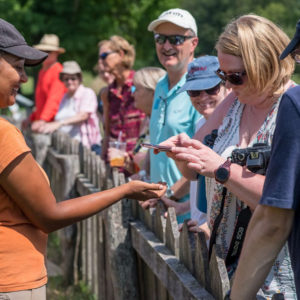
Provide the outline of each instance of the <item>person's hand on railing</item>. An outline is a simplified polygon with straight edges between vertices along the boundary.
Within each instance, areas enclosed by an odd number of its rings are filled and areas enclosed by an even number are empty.
[[[207,241],[208,240],[210,239],[210,230],[208,226],[207,222],[203,223],[204,224],[199,225],[197,220],[190,220],[187,222],[188,230],[191,232],[197,233],[198,232],[204,232]],[[181,225],[180,223],[178,229],[181,233],[183,227],[183,223]]]
[[[169,198],[165,196],[163,196],[162,195],[161,200],[166,207],[174,207],[176,215],[181,215],[187,213],[190,209],[190,205],[189,201],[184,202],[180,202],[172,200]],[[164,217],[167,218],[167,213],[166,211]]]
[[[43,120],[36,120],[38,121],[34,121],[31,125],[31,128],[33,132],[42,132],[42,130],[46,122]]]
[[[143,209],[147,209],[156,207],[158,200],[160,200],[160,198],[154,198],[144,201],[139,201],[139,203]]]
[[[135,181],[131,181],[124,185],[125,186],[126,186],[128,190],[126,193],[126,197],[128,198],[137,200],[142,201],[154,198],[160,198],[166,191],[167,187],[166,183],[147,183],[142,181],[138,181],[134,180]]]
[[[43,133],[48,134],[46,133],[51,133],[55,131],[61,127],[62,125],[62,123],[57,121],[53,121],[55,122],[51,122],[45,123],[45,124],[41,130],[40,132]]]

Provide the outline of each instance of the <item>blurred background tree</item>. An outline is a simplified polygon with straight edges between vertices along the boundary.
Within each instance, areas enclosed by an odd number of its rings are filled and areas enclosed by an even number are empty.
[[[300,15],[300,0],[294,0],[193,0],[133,0],[129,1],[119,0],[49,0],[45,1],[35,0],[0,0],[0,17],[14,24],[25,37],[29,44],[38,44],[44,33],[56,33],[60,38],[61,46],[67,49],[66,53],[60,56],[60,61],[71,60],[77,60],[82,68],[92,76],[96,76],[95,66],[98,58],[98,49],[97,45],[100,40],[105,39],[114,34],[121,35],[130,41],[136,48],[137,55],[134,68],[137,69],[144,66],[159,65],[156,56],[152,33],[147,31],[147,25],[163,11],[173,7],[179,7],[189,10],[196,18],[199,30],[199,45],[195,55],[210,54],[215,54],[214,46],[218,36],[230,20],[242,14],[255,13],[267,17],[283,28],[291,38],[295,29],[295,25]],[[35,75],[39,67],[28,70],[29,75]]]

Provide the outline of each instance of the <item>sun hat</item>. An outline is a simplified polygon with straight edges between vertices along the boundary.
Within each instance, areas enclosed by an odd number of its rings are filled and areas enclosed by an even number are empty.
[[[82,72],[80,67],[76,61],[67,61],[63,63],[63,68],[61,72],[60,71],[60,76],[66,74],[72,75],[77,74],[81,74]]]
[[[59,46],[59,39],[57,35],[53,34],[45,34],[42,38],[39,44],[32,46],[35,48],[44,51],[54,51],[63,54],[61,53],[65,53],[65,49],[60,47]]]
[[[296,31],[294,36],[290,43],[288,45],[285,49],[280,56],[281,61],[283,59],[291,53],[297,46],[300,42],[300,19],[297,23],[296,27]]]
[[[176,8],[162,12],[158,19],[157,19],[151,22],[148,26],[148,31],[154,31],[157,26],[163,23],[168,22],[172,23],[180,27],[187,29],[191,29],[195,34],[197,37],[197,27],[196,22],[193,16],[187,11],[182,9]]]
[[[217,56],[206,56],[202,56],[195,59],[188,65],[188,72],[186,76],[186,83],[176,92],[178,93],[183,92],[189,90],[204,90],[209,89],[215,86],[221,82],[221,79],[214,73],[218,70],[219,66],[219,62]]]
[[[25,59],[25,66],[33,66],[38,64],[42,62],[46,58],[48,54],[28,46],[24,38],[16,28],[11,24],[4,20],[0,18],[0,50],[6,53],[8,53],[16,56]]]

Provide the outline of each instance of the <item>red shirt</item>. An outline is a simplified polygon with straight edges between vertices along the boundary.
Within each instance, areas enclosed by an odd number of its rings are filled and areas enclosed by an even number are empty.
[[[65,85],[59,80],[59,74],[62,70],[62,66],[59,62],[55,62],[50,68],[46,69],[41,69],[38,76],[38,80],[35,92],[35,110],[30,117],[31,121],[39,120],[43,120],[48,122],[53,120],[58,110],[61,99],[62,100],[63,96],[66,91]]]
[[[122,141],[127,141],[127,151],[131,153],[135,146],[137,141],[140,134],[140,130],[141,124],[145,117],[145,114],[134,106],[134,99],[131,92],[131,86],[133,85],[133,81],[134,71],[131,72],[124,85],[120,94],[118,94],[115,80],[109,87],[108,100],[110,104],[109,112],[110,124],[110,138],[117,139],[120,131],[122,131]]]

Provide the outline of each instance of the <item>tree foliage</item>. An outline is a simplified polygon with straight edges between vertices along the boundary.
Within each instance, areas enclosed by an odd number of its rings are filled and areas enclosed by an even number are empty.
[[[199,45],[197,50],[197,54],[215,54],[214,46],[220,33],[221,33],[228,22],[237,17],[245,14],[254,13],[266,17],[284,29],[287,34],[291,37],[293,36],[295,29],[296,22],[298,21],[300,14],[300,4],[299,0],[227,0],[181,0],[181,6],[191,12],[196,19],[199,33]]]
[[[294,33],[295,25],[300,15],[300,0],[176,0],[133,0],[129,1],[119,0],[19,0],[0,0],[0,17],[12,23],[22,32],[29,44],[37,44],[44,33],[56,33],[60,38],[62,47],[66,48],[67,52],[60,57],[62,61],[72,59],[77,60],[84,70],[92,70],[97,61],[97,45],[100,40],[105,39],[114,34],[120,35],[126,38],[136,47],[137,57],[135,65],[136,69],[143,66],[159,64],[156,57],[152,33],[147,31],[147,25],[163,11],[173,7],[181,7],[190,11],[196,18],[199,30],[199,44],[196,54],[214,54],[214,46],[218,36],[222,31],[225,25],[232,19],[242,14],[255,13],[267,17],[282,27],[291,37]]]
[[[56,33],[60,38],[61,44],[67,51],[61,58],[61,60],[67,60],[72,59],[77,60],[84,69],[88,70],[92,70],[97,61],[97,56],[98,50],[97,45],[100,40],[109,38],[109,36],[116,34],[124,37],[130,41],[136,48],[137,54],[136,68],[147,65],[153,64],[157,64],[153,40],[153,35],[147,31],[147,25],[163,11],[172,7],[178,7],[178,0],[133,0],[129,1],[119,0],[49,0],[45,1],[37,0],[0,0],[0,17],[14,24],[25,37],[29,44],[37,44],[44,33]]]

